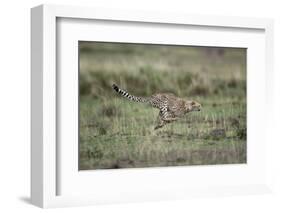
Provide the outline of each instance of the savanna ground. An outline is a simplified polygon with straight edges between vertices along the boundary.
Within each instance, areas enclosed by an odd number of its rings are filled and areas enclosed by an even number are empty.
[[[80,42],[80,75],[79,87],[80,99],[80,121],[79,166],[81,170],[92,169],[126,168],[139,167],[200,165],[246,163],[246,50],[234,48],[216,48],[177,46],[144,45],[108,43]],[[110,86],[115,83],[132,94],[142,96],[148,96],[160,92],[171,92],[180,97],[196,100],[202,104],[202,111],[188,114],[181,119],[158,130],[154,130],[158,113],[158,110],[144,104],[131,102],[115,93]]]

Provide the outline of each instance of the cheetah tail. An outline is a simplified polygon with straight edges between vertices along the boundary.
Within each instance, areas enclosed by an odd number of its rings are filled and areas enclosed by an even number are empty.
[[[137,97],[128,93],[128,92],[124,90],[119,88],[116,84],[113,84],[112,87],[117,93],[126,98],[132,101],[138,102],[142,102],[144,103],[148,101],[148,99],[146,98],[141,97]]]

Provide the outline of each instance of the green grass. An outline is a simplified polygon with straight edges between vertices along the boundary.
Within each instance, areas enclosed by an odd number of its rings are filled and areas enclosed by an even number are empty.
[[[141,167],[224,164],[235,163],[246,163],[246,64],[245,59],[246,53],[244,49],[222,48],[174,47],[121,44],[94,43],[82,42],[80,46],[80,141],[79,166],[82,170],[89,169],[130,168]],[[134,95],[148,96],[158,92],[172,92],[181,97],[195,100],[201,103],[203,107],[202,111],[188,114],[181,119],[158,130],[154,130],[158,110],[144,104],[131,102],[117,95],[111,88],[111,83],[116,83]]]

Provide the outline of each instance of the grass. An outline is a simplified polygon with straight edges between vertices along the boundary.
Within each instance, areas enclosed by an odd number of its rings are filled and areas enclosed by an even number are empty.
[[[213,48],[147,45],[94,43],[80,42],[80,141],[79,166],[80,170],[93,169],[128,168],[160,166],[203,165],[217,164],[246,163],[246,158],[246,69],[246,53],[245,49],[223,48]],[[195,100],[201,103],[203,107],[203,111],[191,113],[176,122],[167,125],[163,128],[155,131],[154,128],[158,111],[144,104],[130,102],[116,94],[111,88],[111,83],[117,83],[134,95],[148,96],[158,92],[172,92],[179,96]]]

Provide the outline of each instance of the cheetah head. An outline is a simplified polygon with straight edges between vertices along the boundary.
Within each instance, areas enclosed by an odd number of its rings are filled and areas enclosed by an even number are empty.
[[[199,103],[195,101],[187,101],[186,100],[185,105],[186,112],[199,111],[201,111],[202,108],[200,103]]]

